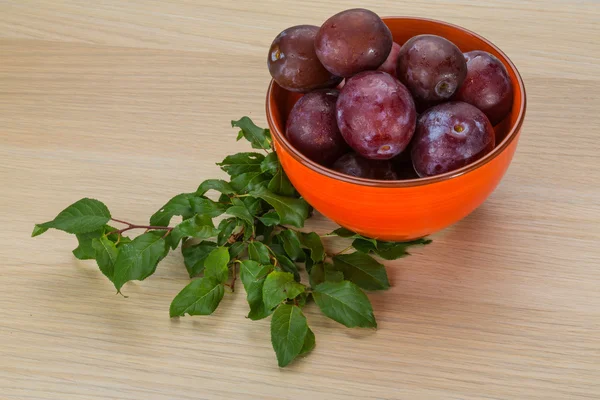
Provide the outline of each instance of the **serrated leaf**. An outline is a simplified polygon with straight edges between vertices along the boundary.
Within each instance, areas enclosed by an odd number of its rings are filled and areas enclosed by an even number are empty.
[[[428,239],[423,238],[407,242],[378,242],[378,248],[376,252],[377,255],[386,260],[393,260],[409,255],[407,249],[412,246],[421,245],[426,245],[431,243],[432,241]]]
[[[255,224],[254,223],[254,219],[245,206],[232,206],[227,209],[226,212],[228,214],[238,218],[246,222],[251,225]]]
[[[306,318],[299,307],[285,304],[281,304],[274,312],[271,322],[271,341],[276,354],[279,366],[284,367],[294,360],[300,354],[303,349],[308,330],[308,326]]]
[[[295,282],[300,282],[300,276],[297,265],[285,255],[281,253],[275,255],[278,262],[278,266],[284,271],[293,274]]]
[[[96,251],[92,245],[93,239],[101,238],[105,233],[117,230],[106,225],[101,228],[97,230],[90,232],[82,234],[77,234],[76,237],[78,241],[78,247],[72,251],[75,257],[81,260],[96,259]]]
[[[250,310],[247,316],[251,320],[255,321],[263,319],[267,317],[273,313],[273,310],[266,307],[262,301],[258,303],[250,305]]]
[[[270,181],[267,187],[271,192],[285,196],[296,196],[296,191],[285,173],[282,168],[278,170]]]
[[[249,196],[247,197],[242,198],[242,201],[252,216],[255,216],[263,211],[263,204],[265,204],[262,199]]]
[[[205,218],[214,218],[222,214],[227,210],[227,206],[217,202],[211,200],[207,198],[199,197],[194,197],[191,201],[193,205],[193,209],[196,214],[203,216]]]
[[[310,297],[310,293],[306,292],[304,292],[296,297],[294,300],[294,304],[295,304],[302,308],[306,305]]]
[[[325,282],[320,284],[313,288],[312,294],[315,301],[323,313],[328,317],[348,327],[375,327],[377,326],[372,307],[368,298],[364,292],[357,286],[353,283],[348,281],[340,282]]]
[[[315,263],[314,262],[311,257],[311,254],[309,250],[305,249],[304,248],[305,258],[305,267],[306,271],[310,274],[311,270]]]
[[[173,216],[182,216],[183,220],[187,220],[197,214],[203,214],[204,218],[209,217],[215,217],[220,215],[225,211],[226,206],[198,196],[194,193],[182,193],[169,200],[162,208],[150,217],[150,224],[156,226],[168,226]]]
[[[298,199],[280,196],[271,192],[263,187],[251,193],[254,197],[261,198],[274,207],[280,217],[281,223],[284,224],[288,224],[299,228],[304,226],[304,222],[308,217],[308,203],[302,199]]]
[[[223,180],[217,179],[210,179],[206,180],[200,184],[196,192],[196,196],[202,196],[206,194],[210,190],[214,190],[221,193],[226,195],[235,193],[234,189],[233,189],[229,183]]]
[[[247,245],[243,242],[235,242],[228,247],[230,256],[230,259],[233,259],[237,257],[245,250],[246,246]]]
[[[170,242],[172,248],[176,248],[180,241],[185,237],[191,237],[199,239],[206,239],[217,236],[219,234],[219,230],[210,225],[206,225],[204,220],[200,216],[196,216],[193,218],[187,219],[174,227],[170,234],[171,238]]]
[[[238,222],[236,218],[227,218],[229,219],[224,219],[220,222],[218,227],[219,233],[217,239],[217,245],[221,246],[225,245],[231,236],[238,226]]]
[[[274,267],[270,265],[262,265],[255,261],[249,260],[245,260],[241,262],[240,269],[240,277],[244,286],[247,296],[247,301],[250,307],[250,311],[247,317],[253,320],[257,320],[262,319],[270,315],[272,311],[265,306],[262,299],[262,294],[264,282],[270,270]]]
[[[340,271],[336,271],[333,265],[329,263],[318,263],[313,266],[309,274],[309,279],[311,287],[314,287],[324,282],[340,282],[344,280],[344,274]]]
[[[236,190],[237,193],[248,193],[254,190],[267,186],[269,180],[269,176],[262,172],[250,172],[235,176],[232,178],[231,183],[232,187]]]
[[[300,236],[302,247],[309,250],[312,261],[315,263],[322,262],[325,258],[325,250],[321,239],[319,235],[314,232],[304,233]]]
[[[406,242],[394,242],[380,241],[372,239],[367,239],[360,237],[362,238],[356,238],[353,242],[353,247],[357,250],[366,254],[373,253],[386,260],[394,260],[409,255],[407,249],[412,246],[419,245],[425,245],[431,243],[431,240],[425,239],[424,238]]]
[[[92,239],[91,243],[95,253],[94,257],[100,270],[109,280],[113,281],[115,263],[119,253],[119,249],[117,249],[116,245],[105,236],[103,236]]]
[[[231,204],[231,200],[229,196],[224,194],[221,194],[218,199],[218,202],[224,204],[224,205],[228,205]]]
[[[269,244],[271,239],[271,235],[273,232],[275,227],[273,226],[265,226],[262,222],[258,221],[257,220],[255,232],[256,238],[261,240],[264,244]]]
[[[278,157],[276,153],[272,152],[272,153],[268,154],[265,158],[261,163],[261,171],[264,172],[268,173],[271,175],[275,175],[279,169],[280,165]]]
[[[304,257],[304,253],[301,248],[300,239],[296,231],[289,229],[281,232],[278,236],[280,236],[282,240],[284,249],[289,258],[294,261]]]
[[[191,278],[196,276],[203,272],[205,265],[205,261],[209,254],[217,247],[216,243],[208,241],[203,241],[198,244],[182,248],[182,252],[184,259],[184,263],[190,277]]]
[[[341,227],[331,232],[330,236],[331,235],[336,235],[345,238],[350,238],[358,234],[352,231],[342,227]]]
[[[43,227],[39,225],[36,224],[34,227],[31,237],[35,237],[40,235],[46,232],[49,228]]]
[[[173,300],[170,306],[170,317],[189,315],[210,315],[215,311],[224,295],[224,285],[220,283],[214,278],[204,277],[193,281],[184,288]]]
[[[101,202],[97,200],[88,198],[83,198],[60,212],[54,220],[41,224],[37,224],[31,236],[36,236],[42,234],[46,229],[52,228],[75,234],[79,234],[91,232],[100,229],[110,220],[111,216],[107,207]]]
[[[204,265],[205,263],[204,277],[212,277],[216,279],[219,283],[225,283],[228,279],[229,273],[228,266],[230,259],[229,250],[225,247],[219,247],[211,251],[205,260]]]
[[[361,238],[357,238],[353,240],[352,245],[357,251],[368,254],[369,253],[377,250],[377,241],[375,241],[365,240]]]
[[[372,243],[376,248],[377,244],[377,240],[371,238],[365,237],[352,231],[342,227],[333,231],[330,235],[336,235],[340,237],[351,239],[358,239],[366,241]]]
[[[313,332],[310,328],[308,328],[304,341],[303,346],[299,354],[299,356],[301,356],[305,355],[311,351],[315,348],[316,342],[315,336]]]
[[[270,149],[271,145],[271,136],[269,130],[267,129],[260,128],[254,124],[252,120],[244,115],[240,120],[236,121],[231,121],[232,127],[236,127],[240,128],[243,135],[251,144],[253,148],[264,149]]]
[[[114,266],[114,273],[113,282],[118,292],[126,282],[133,280],[143,280],[154,273],[158,262],[164,258],[168,252],[168,247],[162,236],[164,232],[148,232],[137,237],[129,243],[121,247]]]
[[[254,152],[245,152],[227,156],[221,163],[217,163],[221,168],[231,176],[237,176],[245,173],[254,172],[261,172],[261,164],[265,157],[262,154]]]
[[[385,267],[370,256],[360,252],[355,252],[351,254],[336,255],[333,259],[335,269],[342,272],[345,279],[354,283],[364,290],[384,290],[389,288],[390,286]]]
[[[263,288],[263,302],[268,309],[272,309],[285,300],[294,298],[305,291],[305,286],[295,281],[293,274],[285,272],[273,271],[266,278]]]
[[[266,226],[275,226],[279,224],[280,223],[280,219],[279,215],[276,211],[266,212],[263,216],[257,218]]]
[[[257,262],[261,264],[270,264],[270,257],[268,248],[262,243],[257,241],[253,241],[248,244],[248,255],[249,259]]]

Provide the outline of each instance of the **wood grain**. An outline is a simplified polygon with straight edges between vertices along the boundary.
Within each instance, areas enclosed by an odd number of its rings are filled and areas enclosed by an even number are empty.
[[[600,181],[599,137],[600,83],[600,5],[599,1],[432,0],[299,1],[66,1],[0,0],[0,221],[0,399],[459,399],[600,399]],[[70,253],[75,239],[56,231],[30,240],[33,223],[47,220],[75,200],[87,195],[106,201],[115,216],[142,223],[173,194],[193,190],[202,179],[223,175],[214,164],[231,152],[247,150],[245,143],[237,143],[228,121],[248,114],[264,125],[264,97],[269,77],[265,65],[266,49],[279,30],[300,23],[319,24],[332,13],[354,6],[368,7],[382,15],[414,15],[443,19],[478,32],[502,47],[520,69],[528,91],[529,108],[519,149],[505,180],[485,204],[465,220],[435,236],[433,245],[415,251],[412,257],[389,263],[392,290],[371,295],[380,328],[376,331],[347,329],[322,317],[313,306],[306,311],[318,341],[315,352],[284,370],[278,369],[270,346],[268,321],[252,322],[244,318],[247,311],[243,293],[228,294],[214,317],[168,319],[169,301],[188,282],[180,254],[170,255],[150,279],[126,285],[127,300],[117,295],[92,262],[77,261]],[[320,233],[332,229],[334,224],[318,216],[309,225]],[[342,241],[329,240],[331,249],[343,248]]]

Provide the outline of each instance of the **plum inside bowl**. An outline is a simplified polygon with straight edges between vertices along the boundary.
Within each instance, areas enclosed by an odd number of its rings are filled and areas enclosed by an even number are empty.
[[[488,40],[472,32],[458,26],[439,21],[409,17],[382,17],[391,31],[395,42],[402,44],[412,37],[421,34],[435,34],[446,38],[453,42],[464,52],[482,50],[495,55],[505,66],[513,85],[513,104],[509,115],[495,127],[496,147],[484,157],[462,168],[443,174],[430,177],[392,181],[384,181],[352,177],[335,171],[311,161],[292,146],[285,136],[285,128],[288,114],[301,95],[284,90],[272,80],[267,93],[266,112],[275,147],[284,170],[301,195],[318,211],[341,226],[366,236],[383,240],[400,241],[416,239],[439,231],[459,221],[481,205],[497,186],[507,170],[516,149],[526,111],[526,98],[524,84],[515,66],[503,52]]]

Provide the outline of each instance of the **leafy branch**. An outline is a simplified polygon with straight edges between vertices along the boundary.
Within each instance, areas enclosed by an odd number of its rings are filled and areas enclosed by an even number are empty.
[[[262,150],[267,154],[248,152],[227,156],[219,165],[230,177],[229,181],[212,179],[202,182],[195,192],[179,194],[171,199],[149,218],[149,225],[140,225],[114,218],[105,204],[95,199],[83,198],[59,213],[55,219],[35,226],[32,236],[38,236],[52,228],[75,234],[79,244],[73,253],[79,260],[95,259],[101,272],[112,282],[119,293],[128,281],[145,279],[154,273],[158,264],[171,251],[181,247],[185,267],[192,281],[175,296],[169,308],[170,317],[213,314],[224,296],[226,287],[234,291],[238,275],[244,287],[249,308],[248,319],[259,320],[271,316],[271,340],[279,365],[283,367],[315,348],[315,337],[302,310],[312,300],[326,316],[348,327],[376,328],[377,324],[370,301],[364,291],[386,290],[390,286],[385,267],[372,256],[388,260],[406,256],[410,246],[429,244],[429,240],[422,239],[403,243],[380,241],[362,236],[341,227],[328,235],[300,231],[311,214],[311,207],[297,192],[285,174],[272,147],[270,131],[257,127],[247,116],[237,121],[232,121],[232,126],[240,128],[238,139],[246,138],[253,148]],[[322,239],[329,236],[337,236],[351,240],[351,245],[336,254],[326,253]],[[142,234],[132,239],[123,234],[136,229],[145,230]],[[174,216],[181,216],[182,222],[169,226]],[[124,228],[119,229],[109,226],[110,222],[124,224]],[[219,200],[212,200],[205,195],[215,191]],[[302,269],[308,277],[308,284],[302,282]]]

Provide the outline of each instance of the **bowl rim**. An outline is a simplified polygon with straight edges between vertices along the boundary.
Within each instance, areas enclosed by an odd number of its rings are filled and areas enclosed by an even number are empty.
[[[495,146],[493,150],[482,158],[459,169],[442,174],[429,177],[401,180],[394,180],[386,181],[353,177],[333,170],[323,166],[309,159],[293,147],[288,141],[284,134],[277,129],[272,129],[271,134],[275,136],[278,142],[293,158],[304,166],[320,174],[339,181],[365,186],[385,188],[403,188],[420,186],[454,179],[479,168],[490,162],[502,153],[517,137],[523,125],[527,101],[525,87],[519,71],[507,55],[493,43],[480,35],[460,26],[450,23],[433,19],[407,16],[383,16],[382,20],[400,19],[402,20],[423,21],[443,25],[460,30],[464,33],[485,42],[496,51],[503,56],[516,76],[518,84],[518,89],[522,95],[523,100],[519,110],[517,120],[501,143]],[[271,104],[275,83],[272,78],[267,91],[266,102],[266,111],[269,127],[275,127],[273,111]]]

